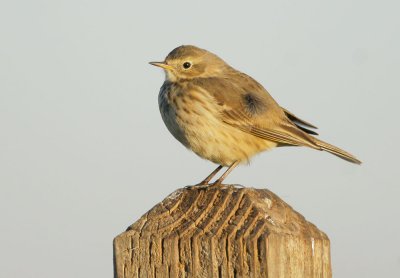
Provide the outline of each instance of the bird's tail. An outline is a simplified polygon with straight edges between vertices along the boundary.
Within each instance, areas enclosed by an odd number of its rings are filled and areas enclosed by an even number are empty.
[[[315,143],[320,149],[321,150],[326,151],[343,159],[350,162],[357,164],[361,164],[362,162],[356,158],[356,157],[349,153],[337,147],[318,139],[314,137],[313,136],[313,141],[315,141]]]

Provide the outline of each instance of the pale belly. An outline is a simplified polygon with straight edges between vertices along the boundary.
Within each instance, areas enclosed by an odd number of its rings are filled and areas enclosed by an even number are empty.
[[[189,95],[181,96],[173,101],[168,103],[167,99],[160,99],[160,111],[163,119],[167,127],[176,139],[199,156],[203,158],[224,166],[228,166],[237,161],[247,163],[252,156],[262,151],[275,147],[276,143],[262,139],[242,131],[221,121],[219,114],[211,111],[217,112],[220,107],[211,99],[207,99],[208,96],[197,94],[195,100],[201,101],[193,105]]]

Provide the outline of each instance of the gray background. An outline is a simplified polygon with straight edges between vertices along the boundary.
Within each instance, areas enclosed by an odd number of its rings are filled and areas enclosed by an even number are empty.
[[[213,51],[237,68],[253,76],[264,85],[281,105],[318,126],[322,138],[356,154],[365,163],[360,167],[327,154],[303,148],[282,148],[257,156],[249,167],[243,166],[234,171],[226,182],[271,189],[328,234],[331,240],[334,277],[400,277],[399,200],[398,171],[399,111],[399,1],[268,1],[238,4],[233,1],[158,1],[46,1],[1,1],[0,9],[0,277],[112,277],[112,239],[155,204],[177,188],[200,181],[215,167],[186,150],[169,134],[158,113],[157,95],[164,78],[161,70],[147,65],[149,61],[163,59],[170,50],[181,44],[194,44]]]

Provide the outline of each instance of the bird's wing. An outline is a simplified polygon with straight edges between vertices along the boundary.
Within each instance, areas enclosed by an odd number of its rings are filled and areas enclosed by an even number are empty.
[[[288,119],[300,129],[309,134],[316,135],[318,135],[318,133],[307,128],[310,128],[317,129],[317,127],[304,120],[301,119],[286,109],[282,107],[281,107],[285,114]]]
[[[309,146],[315,148],[314,141],[302,132],[295,127],[288,125],[271,124],[267,125],[261,125],[254,122],[248,115],[241,112],[237,110],[229,109],[223,110],[222,118],[223,122],[239,129],[245,132],[266,140],[276,142],[280,144],[290,145],[297,146]]]
[[[306,121],[301,119],[286,109],[282,107],[281,107],[284,112],[289,119],[293,122],[297,124],[303,125],[303,126],[315,129],[319,129],[317,127]]]
[[[298,146],[307,146],[320,149],[315,144],[311,136],[302,131],[293,123],[288,118],[283,110],[262,86],[249,76],[242,74],[229,78],[214,78],[200,79],[193,83],[199,89],[206,93],[211,94],[220,105],[220,115],[222,121],[242,131],[264,139],[282,144]]]

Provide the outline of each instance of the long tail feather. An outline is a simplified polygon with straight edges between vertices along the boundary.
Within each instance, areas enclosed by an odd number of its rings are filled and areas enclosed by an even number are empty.
[[[313,139],[315,140],[316,145],[320,147],[321,149],[339,157],[347,161],[357,164],[361,164],[362,162],[356,158],[356,157],[345,151],[339,148],[320,140],[314,137]]]

